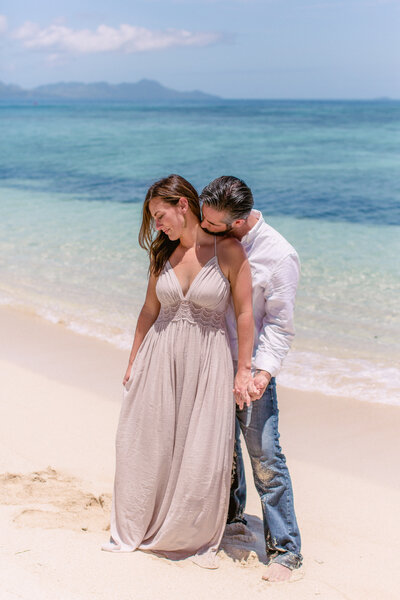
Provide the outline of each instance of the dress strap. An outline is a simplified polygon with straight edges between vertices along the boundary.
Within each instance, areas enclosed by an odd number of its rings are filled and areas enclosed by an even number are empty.
[[[217,239],[215,235],[214,237],[214,256],[215,256],[217,255],[216,250],[216,239]]]

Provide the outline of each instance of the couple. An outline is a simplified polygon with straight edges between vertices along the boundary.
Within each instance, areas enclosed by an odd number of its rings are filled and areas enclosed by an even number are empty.
[[[251,459],[256,487],[261,497],[266,544],[270,561],[264,578],[273,581],[289,579],[291,570],[301,565],[300,538],[295,516],[290,478],[278,440],[278,413],[274,378],[293,338],[293,309],[299,270],[298,255],[285,239],[265,223],[260,213],[254,210],[251,190],[236,177],[220,177],[209,184],[201,193],[202,213],[196,190],[183,177],[172,175],[153,184],[146,194],[139,242],[150,254],[150,275],[145,303],[140,313],[124,382],[125,387],[116,443],[116,470],[111,521],[111,539],[102,549],[118,552],[145,550],[173,559],[190,558],[200,566],[214,568],[229,509],[229,523],[242,522],[246,491],[239,436],[242,430]],[[232,457],[235,444],[236,463],[232,483]],[[238,404],[235,421],[234,400]]]

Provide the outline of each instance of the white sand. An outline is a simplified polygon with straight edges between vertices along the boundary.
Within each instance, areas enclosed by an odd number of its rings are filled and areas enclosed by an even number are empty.
[[[399,598],[400,496],[398,471],[400,408],[280,389],[281,440],[293,479],[297,516],[302,530],[304,565],[289,584],[270,584],[261,580],[264,556],[260,505],[255,489],[251,484],[247,508],[250,528],[247,536],[226,539],[218,571],[206,571],[187,561],[175,563],[140,552],[116,555],[99,551],[106,539],[114,468],[114,440],[121,394],[121,382],[128,354],[101,342],[81,337],[33,316],[2,308],[0,312],[0,515],[1,526],[0,599],[49,600],[145,600],[185,598],[204,599],[255,597],[288,600],[312,599],[389,600]]]

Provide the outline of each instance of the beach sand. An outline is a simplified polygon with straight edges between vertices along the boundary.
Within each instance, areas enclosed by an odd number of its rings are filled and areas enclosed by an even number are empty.
[[[308,600],[312,598],[359,600],[398,599],[400,584],[398,557],[400,553],[400,495],[398,471],[400,407],[362,402],[356,399],[331,397],[279,388],[281,441],[293,480],[297,517],[302,531],[304,566],[293,574],[293,582],[273,585],[260,580],[265,568],[260,505],[246,462],[249,485],[247,511],[250,528],[234,536],[232,531],[224,537],[219,570],[205,571],[189,561],[173,562],[141,552],[119,555],[101,552],[100,547],[107,540],[114,467],[114,441],[122,392],[122,379],[129,354],[106,343],[75,334],[61,325],[49,324],[38,317],[4,307],[0,309],[0,497],[1,541],[0,600],[93,600],[217,599],[256,598]]]

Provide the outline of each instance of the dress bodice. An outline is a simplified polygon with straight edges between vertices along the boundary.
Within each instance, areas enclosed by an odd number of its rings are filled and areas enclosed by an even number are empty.
[[[161,307],[157,322],[159,324],[182,319],[214,328],[225,328],[225,313],[230,295],[230,283],[221,271],[216,254],[201,269],[192,282],[185,296],[179,281],[169,261],[168,260],[158,279],[156,286],[156,291]]]

